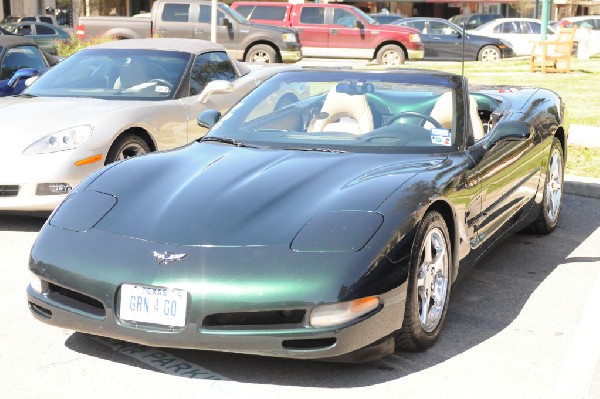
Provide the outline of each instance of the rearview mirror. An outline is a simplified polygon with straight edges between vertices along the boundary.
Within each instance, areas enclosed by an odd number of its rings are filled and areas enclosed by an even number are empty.
[[[8,85],[13,88],[15,88],[19,82],[19,81],[24,80],[26,80],[38,75],[38,71],[36,69],[32,68],[23,68],[15,72],[15,73],[8,82]]]
[[[212,109],[208,109],[200,113],[197,119],[198,126],[208,129],[212,128],[221,118],[221,113],[217,110]]]
[[[209,82],[198,96],[198,101],[203,104],[207,102],[209,97],[213,94],[224,93],[229,93],[233,91],[234,87],[233,83],[228,81],[220,80],[214,80]]]
[[[500,122],[493,130],[489,138],[483,147],[489,149],[499,142],[505,140],[526,140],[534,134],[534,128],[528,123],[521,121],[508,121],[504,122]]]

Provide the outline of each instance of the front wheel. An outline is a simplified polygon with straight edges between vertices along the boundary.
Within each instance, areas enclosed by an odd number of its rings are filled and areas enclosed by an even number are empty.
[[[107,155],[105,164],[107,165],[111,163],[133,157],[141,156],[151,152],[149,145],[139,136],[132,134],[128,134],[119,137],[112,145]]]
[[[479,61],[488,62],[494,62],[499,60],[503,57],[499,48],[492,45],[488,45],[483,47],[480,51],[478,55],[478,59]]]
[[[404,52],[400,46],[390,44],[384,46],[378,51],[377,56],[377,63],[390,67],[398,66],[404,63],[406,58]]]
[[[558,223],[562,202],[564,174],[564,159],[563,150],[560,142],[557,138],[553,138],[546,174],[544,188],[542,204],[542,208],[537,220],[530,226],[528,230],[533,233],[546,235],[552,233],[555,229]]]
[[[262,63],[277,63],[277,54],[275,50],[271,47],[263,44],[259,44],[251,47],[246,56],[245,59],[246,62]]]
[[[424,350],[434,344],[442,329],[447,311],[451,286],[450,278],[452,259],[452,250],[448,230],[444,219],[438,211],[432,211],[427,213],[420,223],[411,249],[409,279],[408,289],[403,324],[396,338],[396,347],[401,350],[418,351]]]

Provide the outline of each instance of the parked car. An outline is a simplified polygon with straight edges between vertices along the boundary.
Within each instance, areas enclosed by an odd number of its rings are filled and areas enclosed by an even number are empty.
[[[306,3],[299,4],[252,1],[242,1],[232,3],[232,8],[237,11],[252,22],[292,28],[298,30],[303,49],[303,57],[376,59],[378,63],[393,66],[401,65],[407,59],[418,60],[423,58],[423,47],[418,31],[412,29],[380,24],[355,6],[340,4]]]
[[[488,62],[510,57],[514,56],[514,52],[510,44],[504,40],[470,33],[464,33],[462,28],[446,20],[437,18],[415,17],[417,18],[408,18],[396,21],[393,25],[406,26],[414,28],[420,31],[425,50],[425,60],[476,60]],[[464,43],[464,53],[463,50],[463,41]]]
[[[532,42],[541,39],[541,31],[542,23],[540,19],[526,18],[499,18],[484,24],[473,30],[468,31],[468,33],[498,38],[510,43],[516,56],[530,55],[532,50]],[[555,33],[553,28],[548,27],[547,31],[549,35]]]
[[[450,18],[449,17],[449,21],[466,29],[474,29],[486,23],[499,18],[503,18],[503,15],[497,14],[479,13],[481,14],[464,14],[456,15]]]
[[[583,38],[584,31],[580,30],[584,27],[590,30],[588,40],[587,56],[592,56],[600,54],[600,15],[588,15],[586,16],[579,16],[564,18],[559,23],[560,26],[571,27],[576,26],[580,27],[576,33],[575,40],[578,42]]]
[[[406,16],[400,14],[384,13],[371,13],[373,14],[368,14],[379,23],[382,24],[389,24],[399,19],[406,18]]]
[[[0,117],[4,131],[11,131],[11,140],[5,140],[0,148],[0,211],[51,211],[81,179],[106,164],[153,151],[179,147],[204,135],[206,131],[195,124],[196,115],[204,109],[217,107],[224,112],[258,84],[283,68],[298,68],[294,66],[273,66],[267,69],[257,64],[252,72],[247,65],[231,60],[222,46],[205,41],[188,39],[132,39],[109,42],[83,49],[61,62],[42,76],[19,96],[4,98],[0,110]],[[207,98],[206,90],[216,92]],[[210,85],[214,79],[217,87]]]
[[[32,39],[44,50],[50,54],[57,55],[57,48],[56,46],[58,42],[69,42],[71,39],[70,35],[65,30],[53,25],[41,22],[21,22],[16,24],[7,26],[6,29],[15,34],[24,36]]]
[[[198,117],[200,124],[212,127],[207,136],[181,149],[132,159],[99,170],[83,181],[66,199],[41,230],[30,255],[31,282],[27,288],[28,307],[36,320],[63,328],[159,347],[211,350],[303,359],[368,360],[399,350],[423,350],[431,346],[441,333],[451,300],[453,283],[509,233],[527,228],[544,235],[556,229],[561,209],[567,132],[562,101],[553,91],[535,88],[503,90],[490,87],[469,94],[466,78],[449,73],[406,70],[372,71],[330,70],[282,71],[253,91],[221,118],[218,110],[207,110]],[[310,95],[277,109],[263,100],[285,94],[291,85],[307,88]]]
[[[29,78],[35,76],[42,71],[58,63],[59,59],[44,52],[38,46],[33,40],[15,35],[0,35],[0,97],[10,95],[19,94],[25,87],[25,81]],[[15,77],[16,72],[24,68],[28,69]],[[6,126],[3,120],[3,126]]]
[[[39,14],[41,15],[29,16],[24,16],[10,15],[4,18],[0,23],[3,28],[6,25],[13,25],[22,22],[41,22],[50,24],[54,25],[58,25],[55,15],[45,14]]]
[[[81,39],[102,36],[122,39],[160,37],[165,38],[183,38],[211,40],[211,0],[155,0],[152,6],[150,17],[122,17],[112,16],[80,17],[76,30],[77,36]],[[274,63],[280,62],[294,63],[302,59],[302,49],[296,32],[290,29],[252,24],[224,3],[217,3],[217,42],[223,45],[232,58],[249,62]]]

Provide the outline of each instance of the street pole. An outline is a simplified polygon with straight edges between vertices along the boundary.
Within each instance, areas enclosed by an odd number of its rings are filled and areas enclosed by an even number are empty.
[[[211,3],[211,42],[216,43],[217,43],[217,0],[212,0]]]
[[[546,40],[547,38],[547,29],[549,18],[549,0],[543,0],[542,5],[542,17],[541,36],[541,40]]]

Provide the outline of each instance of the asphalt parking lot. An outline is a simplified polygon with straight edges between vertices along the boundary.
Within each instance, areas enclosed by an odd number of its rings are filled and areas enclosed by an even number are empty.
[[[128,396],[189,397],[305,398],[309,397],[464,398],[600,398],[600,320],[596,307],[600,300],[600,200],[566,194],[559,228],[551,236],[514,235],[476,266],[453,293],[446,328],[437,344],[425,353],[396,353],[374,363],[354,365],[298,361],[222,353],[151,348],[94,337],[45,325],[33,319],[27,308],[25,290],[28,280],[27,263],[29,250],[44,220],[26,217],[0,215],[0,266],[4,284],[0,294],[1,339],[0,366],[0,398],[52,398]]]

